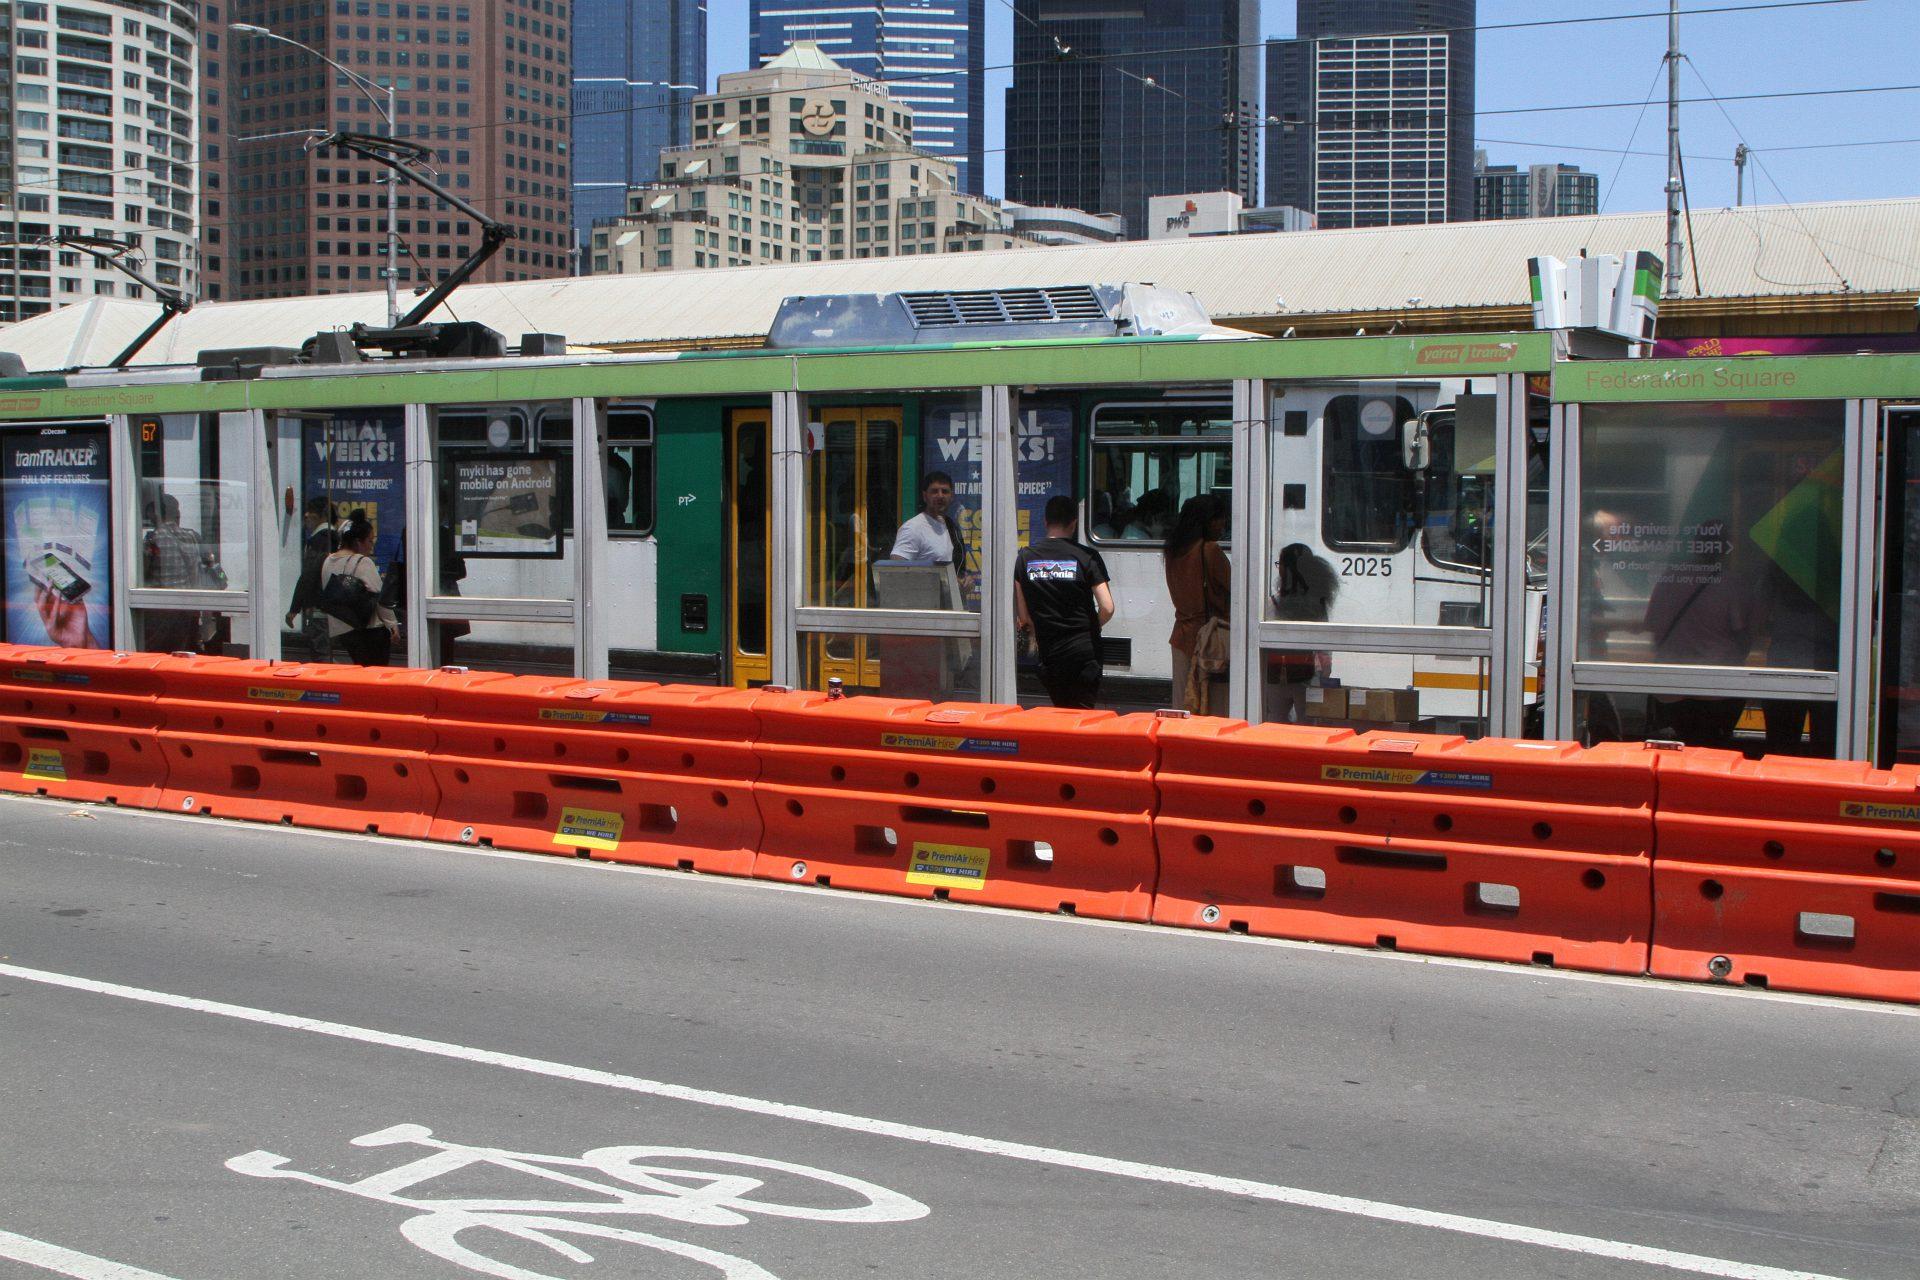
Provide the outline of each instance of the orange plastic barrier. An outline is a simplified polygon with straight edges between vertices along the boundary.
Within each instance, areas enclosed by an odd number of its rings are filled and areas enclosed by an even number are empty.
[[[416,837],[425,836],[438,797],[427,762],[434,672],[389,668],[288,664],[210,657],[181,657],[159,663],[166,721],[158,736],[169,767],[161,808],[259,821]]]
[[[1146,921],[1157,871],[1150,821],[1153,806],[1154,718],[1099,712],[930,703],[866,697],[832,700],[815,693],[769,693],[754,705],[760,721],[760,780],[754,788],[766,830],[755,874],[762,878],[817,883],[855,890]]]
[[[0,790],[151,808],[158,805],[167,770],[156,736],[162,717],[156,668],[165,655],[0,646]]]
[[[1160,809],[1154,824],[1162,862],[1155,923],[1638,975],[1647,967],[1655,754],[1635,745],[1582,749],[1574,745],[1411,735],[1196,719],[1163,723],[1158,736]]]
[[[1877,770],[1865,764],[1770,757],[1754,762],[1728,750],[1675,752],[1662,759],[1659,772],[1652,971],[1659,976],[1913,1002],[1920,1001],[1920,767]]]
[[[751,710],[756,693],[728,689],[490,674],[454,674],[437,680],[432,768],[441,797],[430,831],[433,839],[489,843],[506,848],[750,876],[761,827],[750,789],[758,766],[750,744],[758,727]]]

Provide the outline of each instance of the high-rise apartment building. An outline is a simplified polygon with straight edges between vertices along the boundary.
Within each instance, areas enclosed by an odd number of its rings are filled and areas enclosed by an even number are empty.
[[[750,0],[751,66],[763,66],[796,42],[809,42],[847,69],[886,84],[894,100],[910,106],[915,114],[915,145],[952,161],[957,167],[960,190],[979,194],[984,181],[986,0],[795,0]]]
[[[521,280],[567,274],[571,248],[571,14],[568,0],[244,0],[227,20],[261,26],[309,46],[395,93],[395,134],[430,147],[437,179],[461,197],[516,232],[475,278],[482,281]],[[384,92],[372,96],[301,49],[228,31],[225,70],[227,160],[224,243],[228,297],[239,298],[378,290],[385,265],[385,169],[329,148],[307,151],[301,129],[383,132]],[[440,280],[480,243],[480,227],[425,191],[403,183],[398,194],[399,280],[402,296]]]
[[[1494,166],[1487,164],[1485,152],[1475,152],[1476,218],[1480,220],[1516,219],[1567,216],[1591,216],[1598,213],[1599,196],[1597,175],[1566,164],[1536,164],[1524,169],[1516,165]]]
[[[8,160],[1,162],[12,189],[0,222],[0,236],[99,235],[134,244],[155,282],[192,294],[199,287],[195,248],[197,114],[193,92],[197,18],[192,6],[165,0],[10,0],[5,33]],[[0,247],[0,321],[33,315],[93,296],[142,297],[147,290],[75,249]]]
[[[707,7],[703,0],[575,0],[573,10],[573,125],[572,129],[573,225],[575,239],[584,245],[594,222],[624,213],[628,189],[655,180],[660,151],[685,144],[690,138],[690,101],[706,87]]]
[[[1268,126],[1266,204],[1296,206],[1315,213],[1320,228],[1400,225],[1472,219],[1475,201],[1473,158],[1476,1],[1472,0],[1298,0],[1295,39],[1270,42],[1267,53],[1267,113],[1278,121]]]
[[[994,200],[958,190],[954,162],[915,147],[913,109],[892,97],[889,86],[840,66],[809,42],[800,42],[757,69],[719,76],[718,92],[694,99],[692,143],[661,156],[659,181],[630,192],[627,216],[592,228],[593,272],[643,272],[908,256],[1027,247],[1035,243],[1015,231],[1011,213]]]
[[[1007,198],[1033,206],[1062,206],[1124,215],[1133,238],[1146,235],[1147,199],[1154,195],[1213,190],[1233,191],[1254,203],[1259,149],[1259,4],[1254,0],[1014,0],[1014,81],[1007,97]]]

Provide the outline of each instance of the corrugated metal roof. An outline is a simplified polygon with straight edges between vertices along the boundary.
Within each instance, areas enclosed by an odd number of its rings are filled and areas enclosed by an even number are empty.
[[[563,333],[573,345],[666,344],[764,335],[783,297],[807,294],[979,289],[1114,282],[1149,282],[1190,292],[1219,321],[1273,320],[1318,314],[1525,305],[1528,300],[1526,261],[1530,256],[1661,251],[1665,236],[1661,212],[1601,216],[1141,242],[464,286],[452,298],[451,312],[513,336],[530,331]],[[1702,291],[1715,298],[1920,292],[1920,198],[1695,211],[1694,222]],[[202,304],[167,328],[140,356],[138,364],[190,363],[200,349],[300,343],[318,331],[385,319],[382,293]],[[95,299],[0,330],[0,349],[17,352],[35,370],[108,360],[155,314],[156,306],[124,300]]]

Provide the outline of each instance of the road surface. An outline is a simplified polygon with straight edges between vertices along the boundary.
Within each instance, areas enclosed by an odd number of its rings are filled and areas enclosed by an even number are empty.
[[[601,1280],[628,1277],[1376,1277],[1913,1277],[1920,1251],[1920,1021],[1908,1009],[1272,943],[10,797],[0,812],[0,1278],[73,1275],[97,1280],[487,1276]]]

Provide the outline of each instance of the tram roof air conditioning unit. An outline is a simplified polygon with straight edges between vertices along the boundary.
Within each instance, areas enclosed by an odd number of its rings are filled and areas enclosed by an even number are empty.
[[[1249,337],[1253,335],[1217,326],[1191,294],[1148,284],[1078,285],[801,296],[784,299],[769,332],[767,346],[780,349],[806,349],[924,345],[1070,337],[1106,338],[1140,336]]]
[[[1607,254],[1582,257],[1568,263],[1548,255],[1529,259],[1530,288],[1535,328],[1556,332],[1567,355],[1613,357],[1637,353],[1642,344],[1651,344],[1655,333],[1664,268],[1660,257],[1642,250],[1630,260]]]

